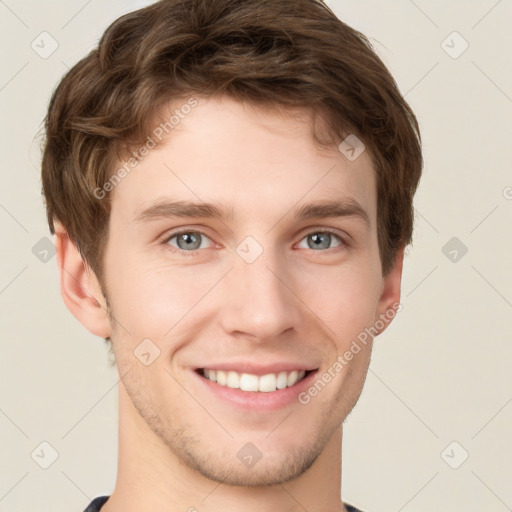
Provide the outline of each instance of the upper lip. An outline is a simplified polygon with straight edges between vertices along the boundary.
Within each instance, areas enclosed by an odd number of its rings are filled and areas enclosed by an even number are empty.
[[[203,366],[199,366],[195,369],[205,369],[227,371],[233,371],[241,374],[244,373],[256,375],[277,374],[284,371],[286,372],[290,372],[294,370],[303,370],[307,371],[316,370],[319,366],[315,366],[310,363],[292,362],[280,362],[261,364],[256,363],[253,361],[247,361],[243,362],[217,362],[207,363]]]

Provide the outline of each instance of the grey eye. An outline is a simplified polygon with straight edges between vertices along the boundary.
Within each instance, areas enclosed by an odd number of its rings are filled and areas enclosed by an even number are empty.
[[[336,245],[341,245],[341,241],[341,237],[333,233],[325,231],[316,231],[318,232],[313,232],[306,235],[302,240],[307,240],[307,248],[315,250],[324,249],[329,249],[333,239],[338,239],[340,242]]]
[[[174,234],[167,241],[167,243],[172,246],[184,251],[193,251],[202,248],[202,238],[209,239],[205,235],[199,232],[195,231],[187,231]],[[170,242],[176,239],[176,245]]]

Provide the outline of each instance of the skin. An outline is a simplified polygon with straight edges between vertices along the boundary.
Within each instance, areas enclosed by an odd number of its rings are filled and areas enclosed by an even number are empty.
[[[110,316],[101,286],[61,227],[56,234],[62,294],[67,307],[85,327],[98,336],[112,338],[119,375],[119,452],[117,483],[103,512],[168,511],[345,511],[340,493],[342,425],[361,394],[370,361],[372,339],[306,406],[295,401],[275,410],[242,411],[206,390],[193,370],[198,366],[233,361],[289,361],[313,363],[322,375],[363,331],[400,300],[403,250],[398,253],[394,269],[386,276],[382,276],[377,239],[375,174],[367,151],[351,162],[334,146],[325,150],[314,146],[307,109],[301,117],[239,103],[225,96],[198,100],[198,104],[171,133],[171,137],[155,149],[113,190],[110,229],[105,255],[103,292],[107,294]],[[138,223],[135,216],[154,201],[163,199],[201,201],[232,206],[233,219],[163,217]],[[296,220],[291,211],[308,202],[353,197],[369,215],[369,226],[358,216]],[[250,264],[237,254],[236,247],[249,235],[264,249],[261,255]],[[178,228],[196,234],[202,244],[180,254],[176,237],[166,241]],[[150,339],[161,353],[148,367],[133,354],[143,339]],[[236,457],[239,450],[250,441],[263,455],[250,469]],[[333,237],[317,249],[308,235],[323,233],[330,228],[346,240]]]

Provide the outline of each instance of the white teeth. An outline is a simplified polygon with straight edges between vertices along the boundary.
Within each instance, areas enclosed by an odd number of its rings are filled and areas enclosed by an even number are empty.
[[[280,372],[277,377],[276,384],[277,389],[282,389],[286,387],[287,387],[287,373],[285,372]]]
[[[294,370],[290,372],[283,371],[273,375],[273,373],[260,376],[245,373],[241,374],[234,371],[227,372],[220,370],[205,369],[203,372],[204,377],[223,386],[249,392],[271,392],[292,386],[304,378],[306,370]]]
[[[258,380],[259,380],[257,376],[256,375],[246,374],[242,374],[240,380],[240,389],[244,391],[258,391],[259,384]]]
[[[226,385],[231,388],[236,389],[240,388],[240,380],[239,376],[236,372],[230,371],[227,374],[227,378]]]
[[[288,387],[292,386],[297,382],[298,376],[298,371],[292,371],[288,376],[287,381],[287,385]]]
[[[259,391],[264,392],[271,392],[276,390],[277,379],[275,374],[266,374],[268,375],[261,376],[259,380]]]
[[[225,372],[220,370],[216,372],[217,382],[219,385],[224,386],[227,384],[227,377]],[[210,375],[212,371],[213,370],[210,370]]]

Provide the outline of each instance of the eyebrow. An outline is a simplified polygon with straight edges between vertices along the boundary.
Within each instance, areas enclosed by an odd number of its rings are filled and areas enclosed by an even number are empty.
[[[224,221],[229,221],[234,219],[233,207],[229,208],[224,205],[217,205],[210,203],[198,203],[191,201],[172,201],[164,200],[155,202],[135,216],[135,222],[147,222],[162,218],[212,218]],[[369,215],[357,201],[349,196],[338,200],[320,201],[305,204],[291,211],[296,220],[306,220],[314,218],[335,218],[352,217],[361,218],[369,228],[370,224]]]

